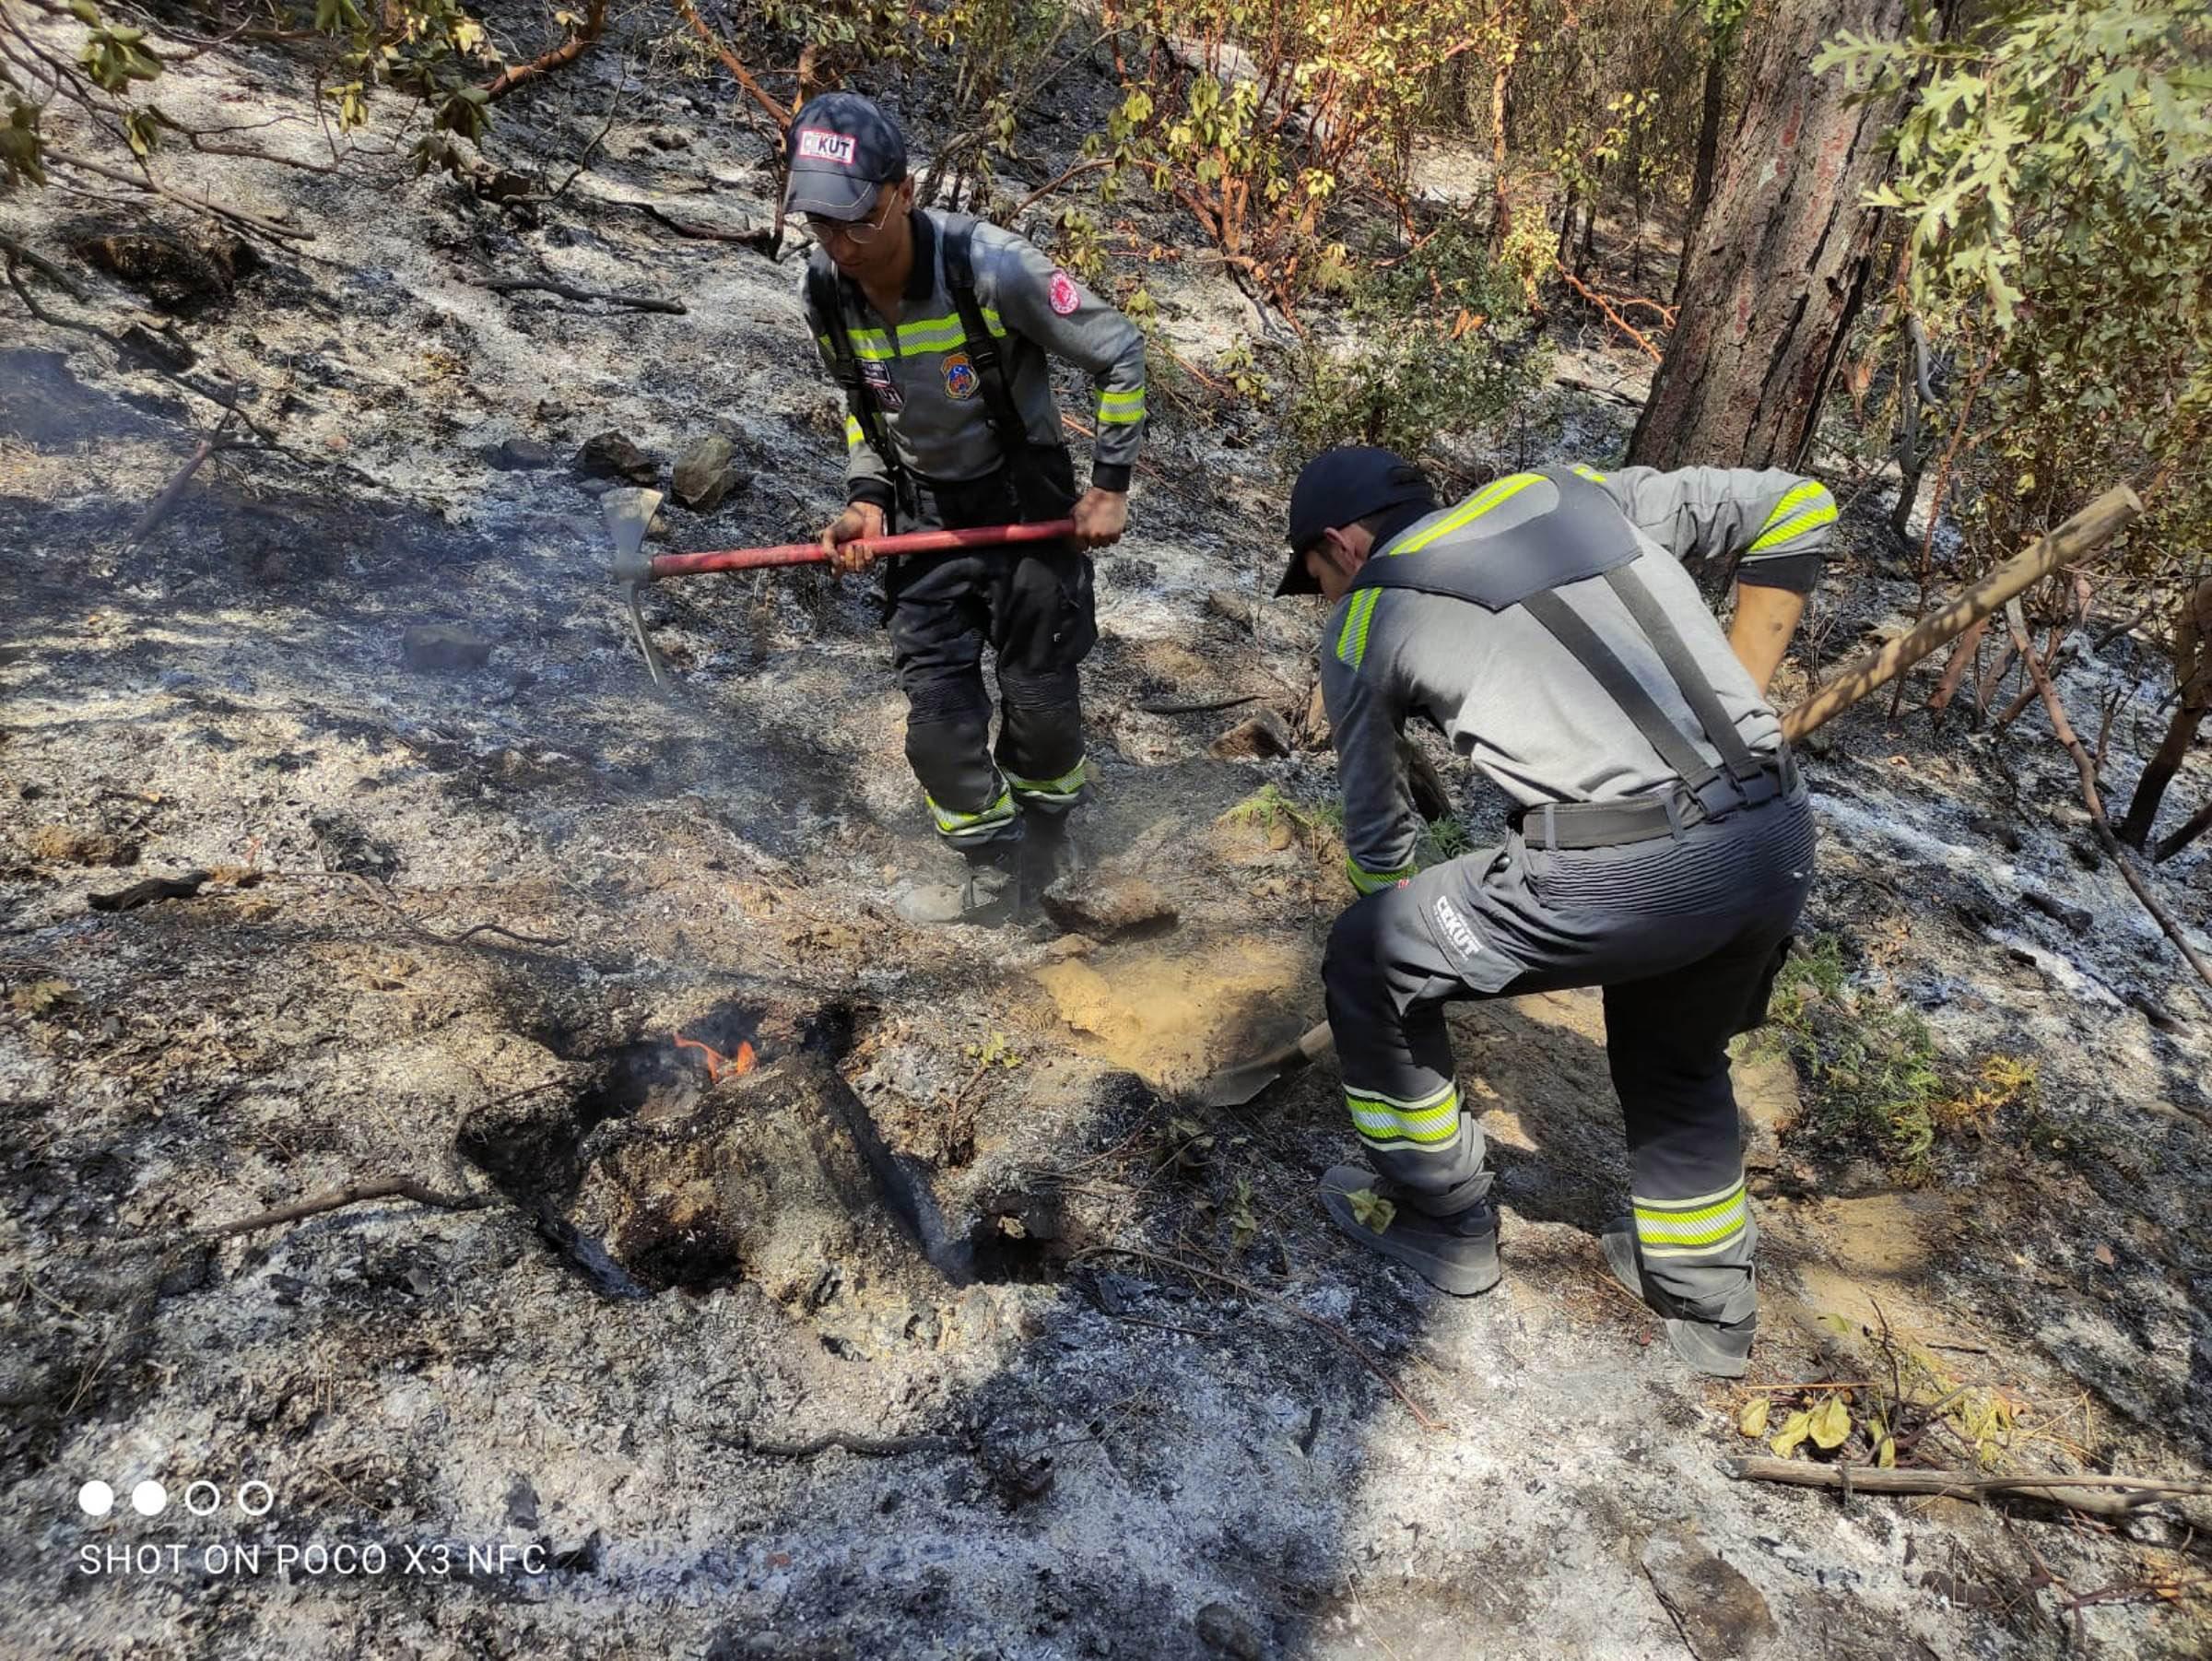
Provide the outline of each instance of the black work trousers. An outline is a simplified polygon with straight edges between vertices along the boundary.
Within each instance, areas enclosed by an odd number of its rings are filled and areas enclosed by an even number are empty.
[[[1098,640],[1089,557],[1068,542],[1057,541],[900,559],[886,570],[888,618],[895,669],[909,703],[906,752],[944,842],[973,859],[999,857],[1023,835],[1025,815],[1064,815],[1086,797],[1086,769],[1077,667]],[[900,508],[900,530],[1037,522],[1065,517],[1077,498],[1069,455],[1061,446],[1034,447],[1018,463],[971,482],[911,481]],[[991,648],[1000,702],[996,748],[991,743],[992,702],[981,667],[985,644]]]
[[[1775,972],[1810,888],[1817,834],[1802,786],[1792,796],[1687,829],[1680,837],[1592,850],[1552,850],[1512,838],[1502,848],[1463,856],[1362,899],[1339,917],[1323,971],[1349,1114],[1374,1167],[1420,1209],[1449,1216],[1485,1197],[1491,1183],[1481,1129],[1459,1090],[1443,1009],[1450,1002],[1586,986],[1603,987],[1608,1066],[1625,1121],[1631,1168],[1630,1208],[1645,1271],[1699,1319],[1741,1321],[1756,1309],[1751,1267],[1756,1234],[1744,1185],[1739,1125],[1725,1050],[1731,1037],[1762,1021]]]

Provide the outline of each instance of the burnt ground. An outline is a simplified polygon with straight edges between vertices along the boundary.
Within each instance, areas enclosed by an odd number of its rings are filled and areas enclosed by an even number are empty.
[[[666,513],[675,548],[805,536],[835,507],[836,420],[800,336],[794,259],[673,236],[635,201],[733,232],[769,219],[760,150],[712,84],[659,70],[624,93],[589,172],[522,214],[380,162],[325,177],[179,156],[164,175],[313,230],[192,284],[171,332],[285,446],[218,455],[145,548],[124,539],[210,420],[209,406],[77,334],[9,315],[0,358],[0,531],[6,538],[0,741],[0,1106],[14,1155],[0,1176],[0,1475],[7,1653],[18,1655],[1609,1655],[2203,1654],[2201,1502],[2106,1520],[1732,1482],[1745,1390],[1688,1379],[1604,1272],[1594,1240],[1626,1184],[1594,999],[1546,996],[1465,1013],[1457,1029],[1502,1172],[1509,1278],[1472,1303],[1437,1297],[1333,1235],[1310,1190],[1351,1147],[1324,1066],[1229,1113],[1177,1105],[1180,1085],[1316,1019],[1319,945],[1340,905],[1327,754],[1303,723],[1314,617],[1269,604],[1279,491],[1266,412],[1173,405],[1157,426],[1129,541],[1102,560],[1085,917],[1014,934],[912,929],[887,901],[935,862],[899,749],[901,711],[867,595],[811,573],[671,583],[646,602],[683,691],[653,699],[606,581],[594,501],[568,459],[610,428],[666,465],[692,437],[726,436],[747,479],[713,514]],[[1822,1102],[1771,1046],[1743,1057],[1769,1309],[1753,1381],[1866,1380],[1888,1364],[1877,1327],[2008,1415],[1983,1451],[1995,1468],[2200,1474],[2212,1439],[2206,1207],[2207,1023],[2183,969],[2087,838],[2068,765],[2033,712],[2006,736],[1861,708],[1814,747],[1827,840],[1814,916],[1870,1001],[1918,1009],[1959,1077],[1996,1054],[2036,1066],[2031,1095],[1943,1138],[1915,1178],[1806,1133]],[[51,308],[118,329],[147,296],[71,255],[87,225],[207,240],[207,224],[57,191],[0,202],[0,230],[65,264],[86,296]],[[1910,607],[1876,489],[1861,504],[1785,692]],[[604,53],[504,108],[495,158],[573,157],[605,121],[618,64]],[[2070,695],[2119,693],[2106,783],[2121,801],[2157,729],[2162,662],[2125,634],[2067,666]],[[1250,307],[1198,260],[1147,268],[1174,348],[1201,364],[1239,336]],[[460,1210],[389,1198],[231,1237],[206,1230],[349,1183],[400,1174],[485,1203]],[[1223,760],[1207,743],[1244,713],[1148,715],[1138,703],[1251,693],[1287,717],[1291,754]],[[294,91],[284,59],[210,53],[173,70],[164,106],[203,118],[248,83]],[[472,287],[493,272],[683,297],[685,316],[647,315]],[[1618,455],[1628,410],[1562,392],[1549,429],[1590,460]],[[1107,89],[1080,70],[1036,143],[1041,183]],[[88,1480],[167,1485],[165,1512],[88,1519],[74,1497]],[[1634,362],[1563,323],[1563,373],[1636,388]],[[407,629],[461,628],[488,649],[476,667],[410,667]],[[2156,878],[2201,935],[2212,856],[2199,850]],[[184,870],[210,874],[195,897],[101,911],[89,899]],[[504,471],[486,453],[516,438],[545,443],[550,465]],[[312,157],[320,134],[290,124],[264,141]],[[2030,889],[2088,914],[2079,929],[2023,901]],[[1947,1429],[1917,1463],[1971,1459]]]

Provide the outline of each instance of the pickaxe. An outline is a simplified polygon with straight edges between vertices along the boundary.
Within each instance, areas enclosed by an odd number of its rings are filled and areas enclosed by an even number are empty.
[[[818,542],[647,556],[642,544],[664,495],[653,489],[627,489],[607,491],[602,498],[603,520],[617,547],[611,575],[623,589],[636,637],[656,687],[667,690],[671,684],[663,660],[649,640],[640,601],[641,584],[665,578],[826,562],[830,557]],[[855,545],[877,556],[897,556],[1059,540],[1071,536],[1075,527],[1071,519],[1038,523],[916,532],[867,539]]]

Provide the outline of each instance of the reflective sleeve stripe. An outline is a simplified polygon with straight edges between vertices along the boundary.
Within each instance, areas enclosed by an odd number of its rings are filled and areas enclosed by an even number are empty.
[[[1572,465],[1571,470],[1578,476],[1593,483],[1604,483],[1606,478],[1604,474],[1585,465],[1577,463]]]
[[[865,432],[857,418],[849,415],[845,423],[845,436],[849,450],[858,448],[865,439]]]
[[[1014,795],[1035,800],[1055,802],[1072,802],[1077,798],[1089,775],[1088,759],[1077,761],[1075,767],[1057,778],[1050,780],[1031,780],[1010,774],[1006,776]]]
[[[1100,397],[1098,418],[1101,424],[1133,424],[1142,420],[1146,414],[1146,395],[1143,388],[1130,390],[1104,392]]]
[[[1465,505],[1412,537],[1397,543],[1386,551],[1393,556],[1416,552],[1488,512],[1531,485],[1544,481],[1542,474],[1522,473],[1493,481]]]
[[[1347,873],[1354,888],[1364,896],[1392,886],[1415,875],[1415,867],[1409,866],[1396,870],[1378,873],[1369,871],[1348,856],[1346,862]]]
[[[1371,618],[1382,592],[1379,588],[1368,588],[1356,593],[1349,603],[1336,649],[1338,659],[1357,669],[1361,666],[1367,647]]]
[[[1817,481],[1809,481],[1790,490],[1769,515],[1759,535],[1747,551],[1747,555],[1755,555],[1784,544],[1810,530],[1835,522],[1839,510],[1827,488]]]
[[[1449,1083],[1441,1090],[1417,1101],[1404,1101],[1375,1092],[1364,1092],[1346,1088],[1347,1106],[1359,1137],[1371,1143],[1413,1142],[1426,1147],[1450,1142],[1458,1134],[1461,1104],[1456,1085]]]
[[[1640,1248],[1646,1257],[1678,1257],[1710,1254],[1735,1243],[1747,1229],[1749,1218],[1747,1196],[1741,1180],[1719,1193],[1681,1200],[1658,1200],[1630,1196]]]
[[[1017,812],[1011,790],[1003,790],[997,798],[983,809],[973,813],[964,813],[946,808],[925,795],[925,798],[939,833],[952,839],[986,834],[1012,819]]]

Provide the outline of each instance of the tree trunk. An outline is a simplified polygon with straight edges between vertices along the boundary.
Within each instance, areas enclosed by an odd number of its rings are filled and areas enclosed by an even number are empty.
[[[1507,98],[1515,49],[1510,44],[1502,49],[1493,67],[1490,106],[1490,130],[1494,179],[1494,200],[1490,241],[1491,252],[1501,250],[1511,228],[1512,209],[1507,173]]]
[[[1748,57],[1744,110],[1713,183],[1712,199],[1683,261],[1679,317],[1630,446],[1630,463],[1672,468],[1694,462],[1752,466],[1800,465],[1809,449],[1821,404],[1868,281],[1879,216],[1859,205],[1863,193],[1879,179],[1888,158],[1887,135],[1900,109],[1895,100],[1850,103],[1841,74],[1813,76],[1806,67],[1822,43],[1844,30],[1891,39],[1903,31],[1907,0],[1781,0]]]
[[[1732,54],[1733,32],[1713,31],[1710,40],[1704,73],[1700,123],[1696,143],[1691,193],[1686,218],[1683,268],[1677,277],[1676,301],[1679,302],[1683,280],[1689,267],[1686,251],[1697,243],[1698,232],[1712,198],[1722,120],[1725,112],[1728,62]]]
[[[2212,704],[2212,577],[2203,581],[2179,608],[2176,629],[2175,674],[2180,695],[2172,720],[2158,749],[2147,764],[2117,835],[2122,842],[2140,850],[2146,845],[2165,792],[2188,754]]]
[[[1641,117],[1631,130],[1624,161],[1631,194],[1630,282],[1631,289],[1641,289],[1646,197],[1645,183],[1641,163],[1641,152],[1644,126]]]

